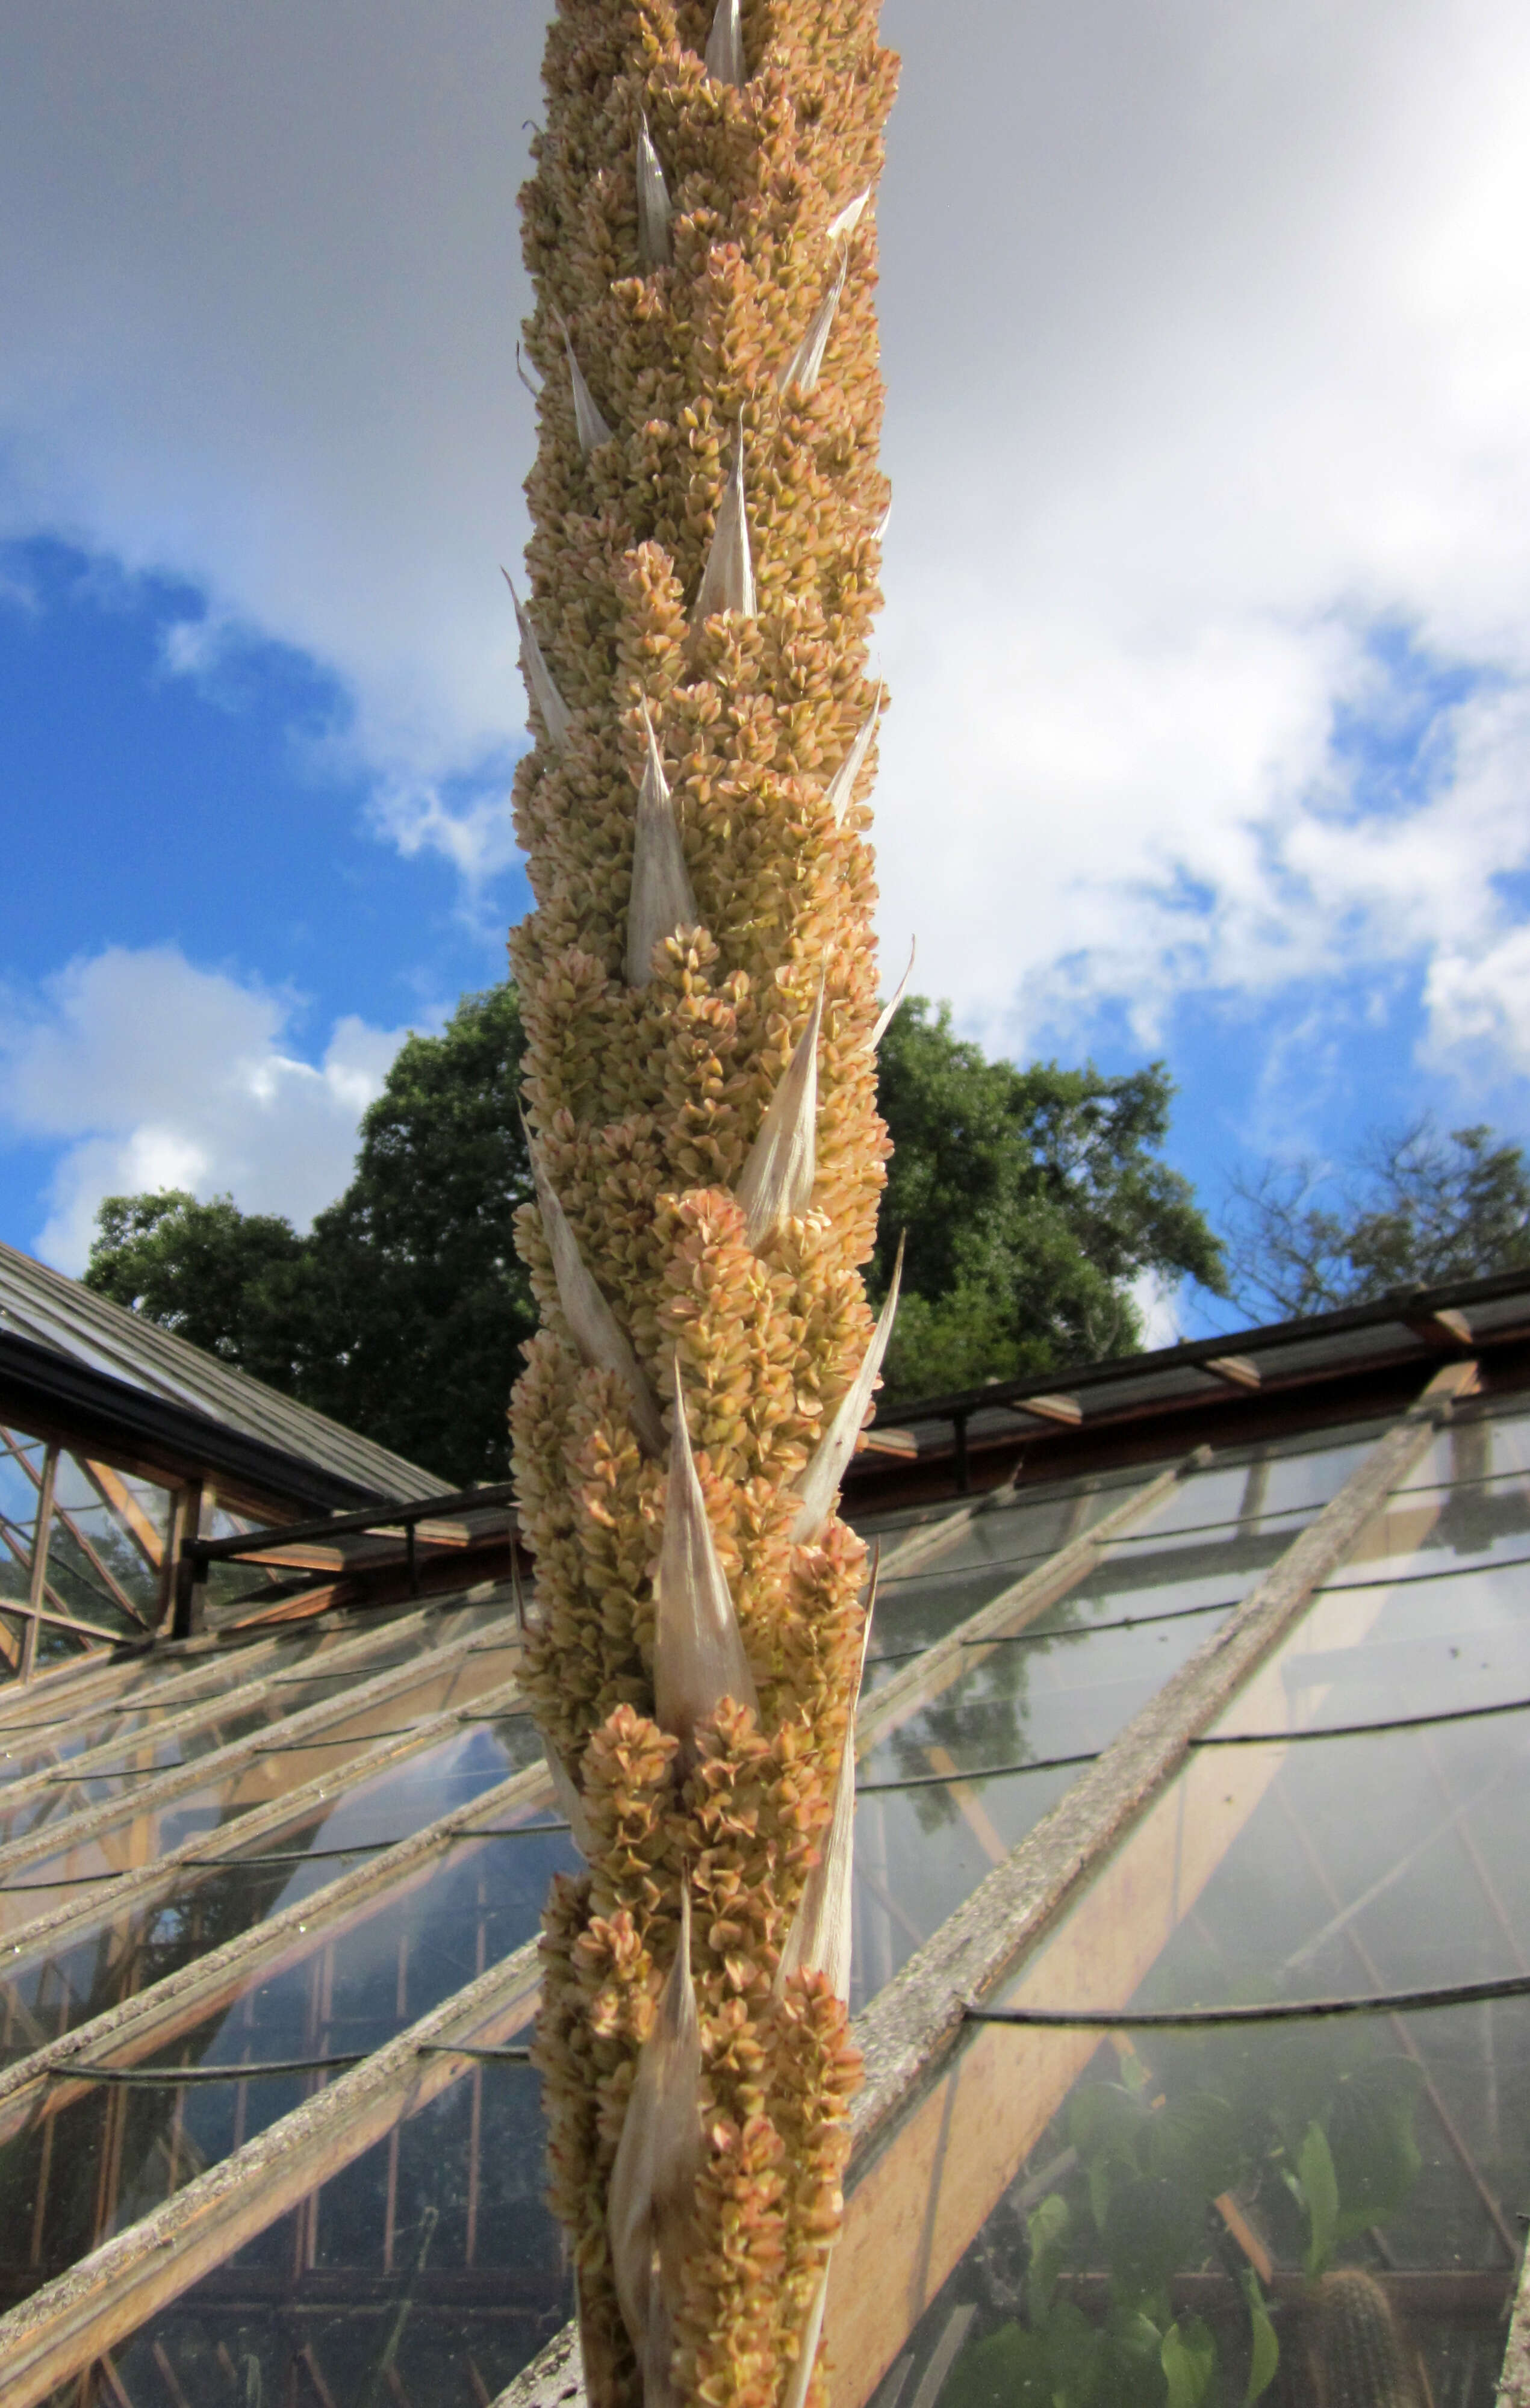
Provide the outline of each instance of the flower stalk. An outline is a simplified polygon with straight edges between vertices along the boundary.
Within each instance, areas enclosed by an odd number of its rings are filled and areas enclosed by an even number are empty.
[[[893,1304],[875,1326],[864,1294],[888,1145],[875,1108],[877,989],[866,767],[882,698],[865,674],[888,489],[880,470],[873,196],[896,69],[863,0],[560,0],[546,52],[547,117],[522,206],[537,304],[523,338],[540,382],[527,604],[516,607],[538,741],[516,772],[514,810],[537,907],[511,939],[528,1037],[525,1079],[538,1188],[517,1228],[543,1315],[512,1402],[520,1525],[538,1570],[524,1675],[586,1869],[556,1884],[543,1924],[542,2068],[553,2200],[570,2239],[591,2408],[820,2408],[828,2394],[819,2334],[858,2072],[844,1995],[851,1727],[866,1623],[867,1550],[837,1511],[839,1484],[868,1412]]]

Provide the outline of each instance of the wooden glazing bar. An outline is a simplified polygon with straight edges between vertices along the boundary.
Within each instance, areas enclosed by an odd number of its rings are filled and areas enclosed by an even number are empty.
[[[1099,2042],[1099,2033],[1033,2032],[964,2023],[966,2002],[994,1994],[1087,1888],[1067,1948],[1081,2003],[1119,2004],[1164,1944],[1164,1899],[1196,1896],[1272,1779],[1279,1750],[1216,1753],[1219,1793],[1231,1793],[1231,1823],[1198,1834],[1171,1783],[1189,1757],[1194,1772],[1214,1760],[1190,1742],[1231,1700],[1306,1612],[1315,1587],[1342,1561],[1375,1512],[1427,1450],[1455,1399],[1471,1392],[1477,1367],[1468,1360],[1443,1369],[1220,1627],[856,2020],[867,2080],[856,2101],[845,2219],[830,2285],[827,2335],[842,2401],[869,2401],[917,2320],[983,2224]],[[495,2408],[587,2408],[575,2334],[568,2327],[502,2394]],[[1157,1817],[1163,1836],[1147,1882],[1119,1842]],[[1526,2388],[1511,2408],[1530,2408],[1530,2299],[1522,2300]]]
[[[151,1860],[111,1875],[5,1935],[7,1971],[15,1972],[41,1953],[54,1954],[80,1932],[100,1922],[104,1912],[116,1917],[170,1891],[189,1865],[238,1862],[255,1841],[300,1820],[310,1808],[331,1804],[352,1788],[461,1730],[468,1714],[454,1707],[423,1719],[404,1734],[376,1742],[347,1761],[343,1768],[324,1771],[238,1817],[237,1824],[200,1833]],[[521,1693],[514,1678],[475,1700],[470,1714],[481,1719],[497,1707],[512,1712]],[[551,1784],[542,1770],[546,1797],[551,1798]]]
[[[544,1767],[539,1764],[526,1768],[249,1929],[74,2029],[42,2041],[33,2054],[0,2071],[0,2148],[43,2115],[50,2115],[83,2094],[90,2085],[68,2079],[68,2068],[80,2061],[131,2065],[156,2052],[208,2016],[233,2004],[257,1975],[267,1979],[354,1928],[382,1903],[405,1896],[432,1876],[455,1832],[502,1816],[528,1813],[550,1797]]]
[[[19,1678],[25,1684],[35,1668],[38,1618],[43,1610],[59,1448],[51,1444],[47,1450],[38,1491],[30,1566],[26,1618],[22,1633]]]
[[[163,1568],[164,1540],[122,1476],[112,1467],[94,1458],[78,1457],[81,1469],[108,1508],[116,1514],[148,1566],[157,1573]]]
[[[225,1658],[222,1682],[197,1695],[178,1713],[154,1714],[151,1725],[131,1733],[113,1735],[67,1760],[67,1776],[84,1780],[119,1764],[136,1750],[214,1726],[233,1711],[242,1713],[268,1702],[280,1717],[284,1666],[254,1680],[236,1681]],[[368,1654],[383,1652],[389,1641],[397,1638],[398,1624],[361,1630],[354,1641],[313,1664],[315,1677],[337,1669],[364,1666]],[[28,1774],[0,1789],[0,1814],[31,1796],[58,1787],[58,1768],[49,1767]],[[438,1660],[446,1660],[448,1650],[424,1650],[407,1666],[389,1668],[398,1672],[428,1670]],[[363,1694],[358,1688],[335,1701],[343,1704]],[[215,1760],[210,1754],[197,1759],[203,1766]],[[460,1652],[462,1641],[452,1642]]]
[[[117,1579],[75,1518],[55,1498],[53,1511],[60,1523],[106,1587],[113,1603],[141,1627],[148,1627],[142,1612]],[[8,1454],[40,1491],[41,1476],[8,1431],[0,1430],[0,1439]]]
[[[524,2029],[536,2013],[538,1950],[528,1942],[348,2071],[133,2225],[0,2319],[0,2394],[8,2408],[28,2408],[95,2361],[251,2239],[315,2194],[321,2186],[472,2070],[473,2060],[451,2052],[453,2042],[491,2046]]]
[[[8,1881],[23,1867],[87,1843],[120,1825],[158,1808],[192,1789],[208,1786],[238,1771],[271,1743],[272,1725],[264,1725],[238,1740],[170,1768],[127,1795],[83,1807],[57,1822],[43,1825],[0,1846],[0,1880]],[[286,1718],[280,1727],[282,1739],[295,1743],[316,1737],[330,1727],[387,1703],[433,1676],[455,1667],[484,1634],[477,1628],[406,1664],[386,1670],[333,1698],[320,1699]],[[130,1739],[119,1753],[128,1753],[134,1742]]]
[[[1191,1471],[1204,1468],[1210,1455],[1202,1448],[1125,1495],[1122,1502],[1022,1577],[864,1698],[856,1722],[858,1759],[867,1756],[886,1737],[983,1659],[983,1639],[1009,1635],[1055,1604],[1095,1569],[1111,1541],[1153,1512]]]

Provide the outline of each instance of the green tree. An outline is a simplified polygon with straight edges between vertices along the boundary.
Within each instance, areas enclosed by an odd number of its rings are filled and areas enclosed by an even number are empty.
[[[280,1390],[297,1392],[292,1281],[306,1244],[284,1217],[268,1214],[244,1214],[226,1194],[204,1203],[183,1189],[106,1198],[98,1209],[96,1229],[84,1284]]]
[[[504,1477],[506,1402],[521,1340],[536,1326],[528,1282],[512,1247],[511,1217],[531,1188],[517,1101],[523,1036],[514,987],[468,996],[440,1037],[408,1039],[365,1119],[352,1183],[303,1238],[277,1216],[241,1214],[226,1196],[205,1205],[181,1192],[108,1199],[101,1208],[86,1283],[453,1481]],[[1132,1350],[1141,1338],[1131,1285],[1144,1271],[1220,1287],[1220,1254],[1185,1181],[1155,1157],[1167,1128],[1173,1085],[1160,1064],[1119,1079],[1042,1063],[1021,1070],[954,1035],[948,1011],[917,998],[902,1007],[882,1043],[880,1103],[896,1143],[872,1286],[883,1293],[899,1231],[907,1230],[904,1291],[887,1373],[889,1393],[929,1393]]]
[[[465,998],[440,1037],[408,1038],[363,1121],[356,1167],[347,1192],[301,1237],[278,1216],[241,1214],[228,1197],[203,1205],[183,1192],[108,1199],[100,1208],[86,1284],[458,1484],[506,1476],[506,1411],[520,1342],[537,1325],[528,1280],[512,1249],[512,1216],[532,1189],[516,1100],[524,1037],[513,986],[504,985]]]
[[[1221,1252],[1185,1180],[1154,1156],[1167,1131],[1174,1085],[1162,1063],[1119,1078],[1037,1063],[1026,1068],[986,1058],[976,1045],[953,1034],[949,1010],[913,997],[897,1012],[881,1046],[879,1103],[894,1142],[872,1285],[884,1294],[900,1230],[907,1233],[903,1294],[885,1382],[891,1395],[931,1394],[1133,1351],[1143,1330],[1131,1288],[1145,1272],[1224,1292]]]
[[[1375,1299],[1397,1290],[1465,1282],[1516,1268],[1530,1260],[1530,1167],[1521,1147],[1479,1125],[1443,1134],[1426,1115],[1400,1130],[1373,1132],[1348,1159],[1329,1168],[1305,1161],[1232,1183],[1228,1223],[1231,1294],[1251,1317],[1293,1317]]]

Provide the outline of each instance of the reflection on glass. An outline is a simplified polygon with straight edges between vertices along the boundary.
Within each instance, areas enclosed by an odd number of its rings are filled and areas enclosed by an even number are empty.
[[[1034,2400],[1137,2403],[1365,2401],[1490,2408],[1521,2252],[1517,2212],[1530,2195],[1530,2000],[1514,1998],[1420,2011],[1211,2030],[984,2028],[963,2063],[1012,2099],[1012,2180],[912,2337],[910,2379],[956,2334],[943,2408]],[[1158,2011],[1452,1988],[1530,1971],[1530,1861],[1524,1813],[1530,1713],[1398,1730],[1202,1748],[1032,1959],[1006,2002],[1074,2010]],[[1328,1592],[1218,1730],[1309,1731],[1358,1707],[1372,1721],[1401,1698],[1442,1716],[1478,1696],[1484,1632],[1497,1644],[1511,1619],[1502,1575],[1480,1570],[1450,1585],[1457,1631],[1416,1618],[1433,1585]],[[1350,2370],[1365,2362],[1376,2388],[1355,2391]]]
[[[1337,1487],[1364,1450],[1345,1431],[1329,1454],[1310,1448],[1295,1460],[1292,1474],[1305,1504],[1272,1520],[1246,1516],[1199,1530],[1202,1509],[1191,1509],[1190,1527],[1162,1534],[1149,1546],[1113,1541],[1092,1571],[1055,1605],[996,1643],[973,1647],[970,1658],[920,1698],[859,1765],[853,2007],[862,2005],[1054,1804],[1075,1776],[1079,1760],[1098,1753],[1216,1629]],[[1218,1494],[1220,1506],[1245,1499],[1253,1466],[1245,1461]],[[1176,1507],[1193,1480],[1171,1493]],[[911,1584],[907,1621],[917,1612]]]
[[[569,2316],[572,2300],[556,2230],[542,2203],[542,2138],[538,2080],[528,2068],[500,2063],[476,2069],[313,2193],[66,2387],[72,2408],[187,2408],[187,2403],[331,2401],[334,2408],[479,2408],[494,2399]],[[200,2148],[192,2112],[228,2114],[196,2095],[179,2127],[161,2100],[156,2140],[139,2142],[136,2163],[177,2146]]]
[[[237,2068],[361,2054],[382,2045],[535,1935],[549,1879],[577,1862],[565,1832],[462,1841],[446,1848],[399,1893],[371,1902],[341,1928],[289,1937],[281,1957],[256,1969],[211,2010],[192,2006],[156,2027],[154,2048],[139,2067],[229,2067],[229,2082],[154,2088],[96,2086],[73,2095],[53,2086],[34,2104],[30,2127],[0,2148],[0,2258],[9,2298],[65,2268],[310,2097],[325,2077],[312,2071],[239,2080]],[[138,1952],[137,1975],[145,1986],[176,1967],[188,1939],[196,1956],[227,1936],[213,1902],[243,1920],[254,1909],[274,1914],[302,1894],[293,1877],[271,1870],[226,1878],[217,1893],[197,1893],[186,1917],[163,1913]],[[29,2233],[24,2272],[4,2235]],[[41,2038],[51,2000],[36,1998],[30,2023]]]

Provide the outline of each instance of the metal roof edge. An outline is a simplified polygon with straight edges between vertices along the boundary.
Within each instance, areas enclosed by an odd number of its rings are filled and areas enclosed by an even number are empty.
[[[398,1501],[406,1492],[368,1486],[117,1378],[98,1371],[32,1340],[0,1330],[0,1417],[28,1427],[40,1422],[39,1435],[56,1434],[69,1447],[98,1447],[106,1457],[123,1454],[178,1481],[209,1474],[269,1498],[325,1510]]]

